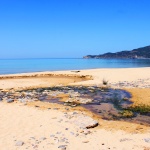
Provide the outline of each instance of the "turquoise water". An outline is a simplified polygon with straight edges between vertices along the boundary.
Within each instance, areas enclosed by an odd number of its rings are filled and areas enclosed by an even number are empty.
[[[23,73],[30,72],[47,71],[66,70],[75,70],[86,69],[105,68],[131,68],[146,67],[150,67],[150,59],[1,59],[0,62],[0,74],[6,74]]]

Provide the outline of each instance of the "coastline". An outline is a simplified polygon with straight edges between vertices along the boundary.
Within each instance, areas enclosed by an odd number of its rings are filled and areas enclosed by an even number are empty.
[[[139,150],[146,149],[150,149],[149,142],[150,127],[138,124],[128,122],[120,121],[113,121],[103,120],[84,108],[75,108],[67,110],[65,106],[57,104],[51,104],[36,101],[38,102],[28,103],[25,105],[22,103],[16,102],[9,104],[3,103],[5,102],[0,102],[0,113],[2,114],[1,119],[3,123],[0,126],[0,149],[5,149],[60,149],[59,146],[63,145],[67,145],[67,149],[75,150],[80,149],[91,149],[98,150],[99,148],[106,149],[115,149],[119,150],[122,149],[129,150],[133,148]],[[126,89],[133,92],[136,100],[138,95],[142,97],[147,96],[145,89],[149,93],[150,89],[150,76],[149,78],[150,71],[150,67],[143,68],[101,69],[94,69],[80,70],[76,72],[74,70],[66,71],[41,72],[31,73],[16,74],[6,75],[0,75],[0,89],[10,89],[10,81],[11,83],[11,88],[15,89],[35,87],[47,87],[51,86],[74,85],[81,85],[85,86],[90,85],[102,86],[103,79],[107,80],[110,86],[115,88],[119,88]],[[99,122],[99,126],[95,128],[88,129],[81,129],[70,119],[65,116],[69,115],[73,119],[76,113],[80,115],[85,115],[97,120]],[[17,141],[22,141],[25,143],[19,147],[15,145]],[[145,103],[150,103],[149,94],[148,96]],[[133,87],[136,83],[139,87]],[[46,81],[43,81],[43,78],[46,78]],[[54,83],[54,78],[56,79]],[[119,83],[124,83],[123,85]],[[63,139],[67,138],[68,140]],[[53,82],[53,84],[49,83]],[[3,114],[5,111],[5,115]],[[142,94],[141,89],[143,92]]]
[[[82,82],[78,82],[71,80],[73,81],[69,82],[69,85],[102,85],[102,81],[105,80],[107,80],[109,84],[113,87],[115,87],[120,88],[118,87],[130,88],[133,86],[131,85],[131,86],[127,84],[123,86],[122,87],[120,83],[125,82],[129,83],[134,82],[131,84],[136,84],[139,85],[135,87],[140,88],[144,88],[143,85],[148,85],[147,88],[149,88],[150,86],[150,76],[149,78],[150,71],[150,67],[145,67],[143,68],[125,68],[101,69],[90,69],[80,70],[54,71],[36,72],[30,73],[10,74],[4,75],[0,75],[0,82],[2,81],[4,79],[16,79],[23,78],[21,79],[29,78],[33,79],[38,78],[40,78],[39,79],[44,77],[47,78],[52,77],[56,77],[65,78],[65,79],[69,78],[84,79],[80,81]],[[0,83],[0,84],[0,89],[3,85]],[[56,81],[54,85],[58,85]],[[36,81],[40,83],[38,84],[41,84],[40,81]],[[31,80],[30,84],[31,84],[33,80]],[[144,82],[146,79],[146,83]],[[65,83],[68,84],[68,82]],[[62,84],[60,83],[58,83],[58,84]],[[14,83],[13,86],[15,86]],[[47,86],[49,85],[44,85]]]

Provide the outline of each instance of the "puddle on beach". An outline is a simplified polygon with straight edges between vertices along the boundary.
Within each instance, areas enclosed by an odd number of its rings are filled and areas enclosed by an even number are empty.
[[[137,123],[146,125],[150,125],[150,113],[146,113],[143,115],[137,112],[129,110],[128,109],[132,104],[131,99],[130,101],[131,97],[130,93],[124,90],[118,89],[104,88],[93,86],[88,87],[88,86],[66,86],[60,87],[62,86],[58,87],[40,88],[36,89],[19,91],[14,93],[5,93],[0,92],[0,99],[7,98],[5,97],[13,99],[13,98],[21,102],[34,101],[39,100],[43,102],[55,103],[64,105],[67,107],[78,107],[78,104],[79,105],[89,110],[107,120],[120,120]]]

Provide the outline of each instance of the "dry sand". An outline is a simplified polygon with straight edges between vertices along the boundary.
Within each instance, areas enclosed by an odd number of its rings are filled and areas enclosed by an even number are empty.
[[[1,122],[0,127],[0,149],[3,150],[17,150],[15,149],[22,150],[28,149],[30,150],[35,149],[42,150],[47,150],[51,149],[53,150],[61,148],[57,148],[62,145],[67,145],[67,150],[80,150],[84,149],[95,150],[108,149],[127,150],[136,149],[134,150],[144,149],[144,147],[149,147],[150,145],[149,143],[145,142],[146,138],[148,141],[150,134],[149,132],[143,134],[135,133],[127,133],[121,130],[115,131],[109,131],[102,128],[94,129],[88,129],[91,133],[87,135],[83,134],[79,128],[68,119],[64,118],[64,114],[60,111],[56,110],[41,110],[37,108],[30,107],[17,104],[8,104],[0,103],[0,118]],[[24,142],[23,146],[16,146],[17,141],[22,141]],[[63,141],[65,136],[66,140],[67,138],[66,142]],[[53,134],[55,137],[54,139]],[[133,124],[130,125],[133,126]]]
[[[64,117],[64,115],[71,113],[62,106],[51,105],[44,109],[36,108],[34,106],[39,104],[33,104],[31,108],[27,105],[24,105],[20,103],[15,103],[7,104],[3,102],[0,102],[0,150],[33,150],[31,149],[38,150],[49,150],[49,149],[53,150],[57,149],[64,150],[65,144],[67,150],[82,150],[80,149],[99,150],[113,149],[122,150],[129,150],[133,149],[137,150],[141,149],[146,150],[150,149],[150,127],[146,127],[136,124],[118,121],[107,121],[97,118],[90,113],[83,110],[77,110],[73,109],[72,111],[85,114],[91,116],[99,122],[99,127],[87,130],[81,129],[75,124],[71,122],[71,118]],[[53,83],[52,85],[68,84],[87,85],[98,85],[102,84],[103,79],[109,80],[110,83],[114,82],[133,81],[135,82],[140,79],[148,81],[145,83],[149,85],[150,72],[150,68],[138,68],[136,69],[102,69],[82,70],[78,73],[70,71],[45,72],[40,74],[49,74],[51,73],[56,75],[60,74],[66,76],[75,75],[75,76],[79,75],[82,76],[89,75],[93,77],[93,80],[89,80],[80,82],[76,82],[84,79],[76,78],[76,81],[72,78],[68,80],[68,79],[61,76],[62,80],[60,78],[56,78],[46,77],[46,79],[42,77],[14,78],[10,79],[6,79],[6,75],[3,79],[0,79],[0,89],[31,87],[50,86],[52,81]],[[150,88],[146,88],[148,89],[127,89],[133,93],[133,98],[137,99],[137,93],[135,92],[140,93],[142,91],[146,98],[140,97],[137,101],[139,102],[141,98],[143,98],[142,100],[146,104],[150,102],[149,95]],[[23,74],[17,76],[30,76],[38,73],[32,73],[30,74]],[[19,140],[25,143],[21,146],[16,146]],[[91,134],[84,134],[90,130]],[[58,106],[61,110],[57,110]],[[143,133],[139,133],[140,129]],[[15,77],[12,74],[11,77]],[[138,96],[139,98],[140,94]]]

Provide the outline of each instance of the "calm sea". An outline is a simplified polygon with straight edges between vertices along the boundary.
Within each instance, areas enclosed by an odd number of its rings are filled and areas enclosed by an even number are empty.
[[[47,71],[66,70],[75,70],[86,69],[105,68],[131,68],[146,67],[150,67],[150,59],[0,59],[0,74],[8,74],[21,73],[32,72]]]

